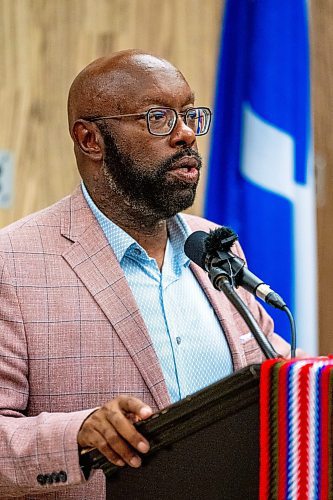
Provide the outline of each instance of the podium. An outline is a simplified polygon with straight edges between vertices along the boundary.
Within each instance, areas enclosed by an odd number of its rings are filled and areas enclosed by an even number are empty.
[[[98,452],[92,455],[94,467],[102,468],[106,476],[107,486],[106,499],[123,500],[127,498],[133,500],[192,500],[196,499],[247,500],[257,499],[259,490],[259,381],[260,365],[252,365],[174,404],[154,415],[149,419],[136,424],[137,429],[150,441],[151,448],[148,454],[142,456],[143,460],[141,468],[135,469],[128,466],[119,468],[110,463]]]

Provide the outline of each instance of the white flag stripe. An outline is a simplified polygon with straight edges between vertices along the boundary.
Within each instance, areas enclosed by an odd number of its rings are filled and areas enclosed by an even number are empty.
[[[244,120],[241,165],[241,172],[245,179],[260,187],[283,197],[291,202],[293,206],[294,263],[295,283],[295,317],[297,329],[297,345],[310,355],[316,355],[318,351],[317,310],[317,273],[316,264],[317,260],[315,203],[314,179],[310,178],[305,186],[294,181],[294,140],[290,135],[271,125],[252,110],[250,104],[244,104],[243,115]],[[274,283],[269,284],[274,288]]]
[[[295,197],[294,188],[294,142],[291,136],[271,125],[254,112],[249,104],[244,104],[243,109],[243,128],[242,145],[241,172],[246,179],[263,188],[280,195],[292,201]]]
[[[306,186],[302,185],[296,185],[296,195],[294,205],[294,232],[295,254],[295,287],[296,291],[295,298],[295,317],[297,328],[297,344],[304,349],[305,352],[311,355],[318,355],[317,310],[317,255],[316,232],[315,192],[312,179]]]

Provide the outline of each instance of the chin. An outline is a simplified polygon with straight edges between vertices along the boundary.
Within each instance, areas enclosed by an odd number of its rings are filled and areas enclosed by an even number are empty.
[[[189,190],[190,189],[184,190],[180,193],[179,192],[161,200],[157,208],[161,215],[163,219],[167,219],[173,217],[178,213],[183,211],[189,208],[193,205],[195,198],[196,191],[196,187]]]

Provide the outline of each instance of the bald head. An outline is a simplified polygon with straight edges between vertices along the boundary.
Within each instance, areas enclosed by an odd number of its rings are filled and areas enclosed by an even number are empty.
[[[187,114],[194,105],[193,92],[179,70],[162,58],[136,50],[127,50],[92,62],[76,77],[70,89],[68,102],[69,124],[78,168],[84,183],[96,204],[102,212],[125,227],[131,220],[136,228],[138,223],[152,227],[192,204],[199,177],[201,161],[197,151],[195,123],[187,123]],[[171,129],[165,133],[152,133],[151,124],[158,127],[163,124]],[[160,110],[153,113],[153,107]]]
[[[160,74],[172,75],[177,79],[184,80],[183,74],[170,63],[162,58],[136,50],[125,50],[106,57],[98,58],[81,71],[72,83],[69,93],[68,102],[68,113],[69,127],[71,135],[75,121],[79,119],[128,112],[129,106],[140,94],[143,99],[147,81],[153,86],[156,72]]]

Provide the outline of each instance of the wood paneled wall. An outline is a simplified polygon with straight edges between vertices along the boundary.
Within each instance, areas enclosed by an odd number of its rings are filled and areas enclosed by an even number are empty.
[[[215,65],[218,48],[223,4],[221,0],[85,0],[0,0],[0,150],[9,150],[15,153],[15,199],[12,208],[0,210],[0,227],[33,211],[40,209],[70,192],[78,180],[71,142],[67,130],[66,105],[68,89],[74,77],[84,66],[97,57],[119,50],[133,47],[151,51],[167,58],[182,70],[196,94],[198,103],[211,106],[214,89]],[[193,211],[200,212],[203,187],[203,182]],[[200,146],[204,157],[207,150],[207,138],[200,138]]]
[[[333,232],[332,228],[333,214],[333,0],[312,0],[311,5],[312,65],[312,78],[314,121],[315,158],[317,178],[317,204],[318,226],[318,270],[319,286],[318,295],[320,342],[320,350],[321,354],[333,353]]]

